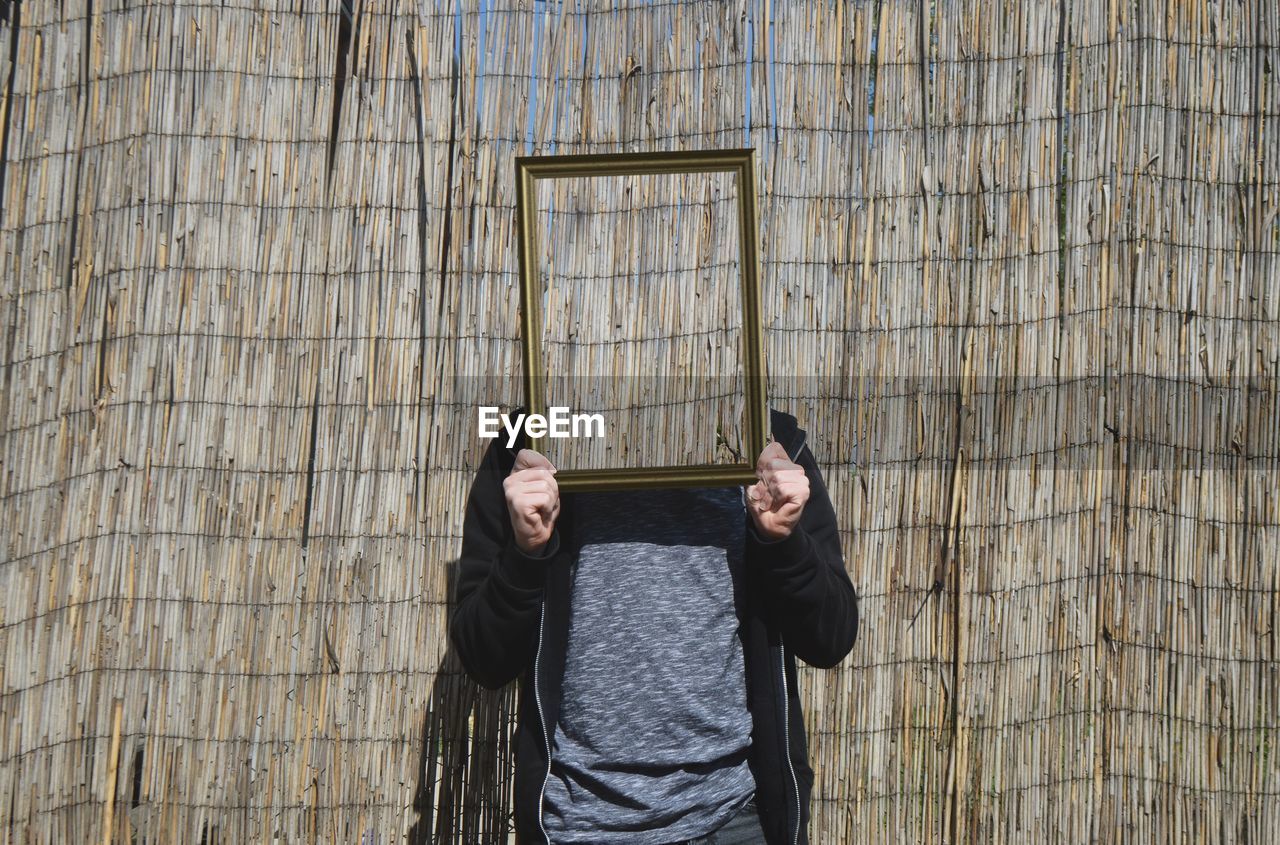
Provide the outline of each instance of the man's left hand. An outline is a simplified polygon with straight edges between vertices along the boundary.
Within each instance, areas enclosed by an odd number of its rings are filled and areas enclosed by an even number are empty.
[[[788,537],[797,525],[810,494],[809,481],[802,467],[791,461],[780,443],[772,440],[758,457],[756,471],[759,481],[746,489],[747,506],[758,534],[765,540],[774,541]]]

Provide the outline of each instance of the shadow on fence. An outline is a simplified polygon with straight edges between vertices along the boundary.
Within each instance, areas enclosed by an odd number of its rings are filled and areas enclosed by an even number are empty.
[[[517,700],[517,685],[513,683],[493,692],[475,683],[466,674],[451,642],[447,642],[445,655],[438,670],[423,723],[418,782],[413,805],[419,817],[408,833],[409,845],[442,845],[446,843],[505,843],[512,837],[511,790],[514,760],[511,748]],[[454,560],[449,569],[448,597],[450,617],[453,611],[458,562]]]

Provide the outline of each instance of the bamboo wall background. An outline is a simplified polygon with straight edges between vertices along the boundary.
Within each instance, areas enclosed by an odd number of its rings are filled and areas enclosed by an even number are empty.
[[[965,0],[954,2],[534,2],[9,0],[0,4],[0,259],[3,269],[0,512],[0,842],[292,842],[505,841],[513,690],[483,695],[464,679],[443,635],[465,494],[484,443],[474,436],[476,401],[520,401],[512,156],[529,153],[752,146],[758,149],[766,348],[772,403],[799,415],[831,488],[866,621],[855,651],[836,671],[801,671],[814,767],[813,842],[1261,842],[1280,825],[1276,608],[1280,600],[1279,268],[1280,24],[1270,3]]]

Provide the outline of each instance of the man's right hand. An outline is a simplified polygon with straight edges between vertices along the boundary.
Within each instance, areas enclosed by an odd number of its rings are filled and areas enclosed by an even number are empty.
[[[517,455],[512,471],[504,481],[505,496],[517,546],[528,555],[540,555],[551,536],[560,510],[558,487],[554,477],[556,469],[545,456],[533,450],[523,448]]]

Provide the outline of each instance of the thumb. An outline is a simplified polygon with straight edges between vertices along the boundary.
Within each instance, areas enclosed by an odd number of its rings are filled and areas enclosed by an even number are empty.
[[[512,471],[514,472],[526,469],[546,469],[556,473],[556,467],[543,455],[537,451],[525,448],[520,450],[516,457],[515,463]]]

